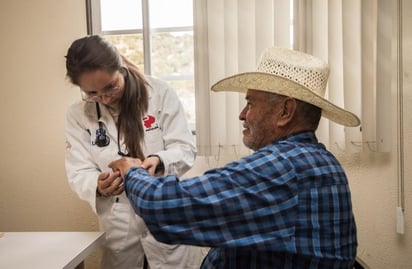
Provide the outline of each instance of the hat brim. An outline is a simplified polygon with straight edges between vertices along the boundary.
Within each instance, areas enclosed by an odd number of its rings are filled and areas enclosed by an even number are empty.
[[[287,79],[271,74],[259,72],[247,72],[225,78],[219,81],[212,86],[211,89],[216,92],[220,91],[245,92],[249,89],[259,90],[274,93],[291,97],[314,105],[322,109],[322,116],[339,124],[351,127],[360,126],[360,119],[354,114],[335,105],[324,98],[318,95],[309,89],[299,84]]]

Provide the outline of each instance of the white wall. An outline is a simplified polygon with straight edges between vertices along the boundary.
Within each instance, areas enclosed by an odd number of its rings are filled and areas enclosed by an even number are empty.
[[[66,108],[78,95],[78,90],[72,87],[65,78],[64,54],[73,40],[86,35],[85,8],[85,0],[38,0],[28,1],[0,0],[0,7],[0,82],[0,121],[1,125],[0,140],[1,157],[0,162],[0,231],[89,231],[98,229],[96,219],[86,203],[79,200],[67,185],[64,168],[64,153],[65,149],[63,127]],[[359,233],[359,255],[372,269],[412,268],[412,260],[409,258],[412,252],[412,168],[409,164],[412,160],[412,145],[407,142],[412,140],[412,127],[410,114],[412,110],[411,85],[412,66],[411,55],[406,55],[410,61],[407,70],[405,93],[405,137],[406,191],[405,234],[399,236],[396,231],[395,209],[397,205],[396,151],[396,142],[391,153],[366,152],[358,154],[337,153],[349,176]],[[198,158],[196,168],[190,174],[196,174],[216,164],[213,157],[209,163],[203,158]],[[95,253],[86,263],[87,268],[97,268],[95,261],[99,254]],[[393,122],[387,127],[392,129],[396,138],[395,126]],[[409,36],[409,47],[412,47]]]

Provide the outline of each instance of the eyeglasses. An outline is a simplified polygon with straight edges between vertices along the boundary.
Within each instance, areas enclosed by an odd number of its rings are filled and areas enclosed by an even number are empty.
[[[84,90],[80,89],[81,97],[83,101],[90,102],[97,102],[102,100],[102,98],[109,98],[117,95],[120,91],[121,87],[119,79],[116,79],[118,80],[114,83],[108,85],[103,89],[104,93],[102,94],[97,94],[97,92],[85,92]]]
[[[88,93],[82,90],[80,90],[82,100],[88,102],[94,102],[101,101],[103,97],[106,97],[107,98],[115,96],[120,90],[120,85],[116,85],[106,89],[104,94]]]

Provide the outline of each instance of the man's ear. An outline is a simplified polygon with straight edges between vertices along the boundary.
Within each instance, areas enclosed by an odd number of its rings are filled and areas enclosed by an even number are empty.
[[[283,104],[282,109],[280,116],[278,120],[278,126],[285,126],[291,122],[295,114],[297,106],[297,103],[295,99],[293,98],[288,97],[283,100]]]

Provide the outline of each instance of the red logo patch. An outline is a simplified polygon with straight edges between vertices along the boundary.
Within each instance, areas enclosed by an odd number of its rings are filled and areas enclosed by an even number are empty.
[[[148,115],[149,116],[145,116],[143,119],[144,125],[146,128],[151,128],[153,124],[153,122],[154,124],[156,120],[154,116]]]

